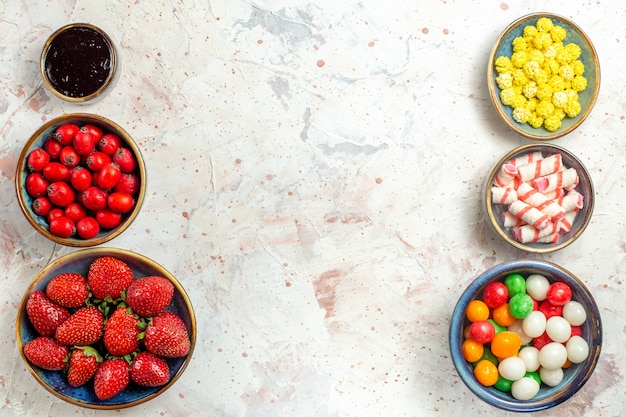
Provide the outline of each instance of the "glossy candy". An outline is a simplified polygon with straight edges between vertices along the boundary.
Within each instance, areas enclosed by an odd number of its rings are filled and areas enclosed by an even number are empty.
[[[566,348],[562,343],[554,342],[550,342],[540,349],[539,354],[539,360],[541,367],[548,369],[555,369],[563,367],[567,359],[567,352]]]
[[[573,326],[579,326],[586,321],[586,312],[583,306],[579,302],[575,301],[569,301],[563,306],[562,310],[562,314],[565,319]]]
[[[469,334],[471,339],[483,344],[491,342],[495,335],[495,328],[487,321],[478,321],[471,324],[469,330]]]
[[[480,300],[476,299],[471,301],[468,305],[466,309],[466,315],[467,319],[471,322],[484,321],[489,318],[489,308],[486,303]]]
[[[526,294],[526,283],[524,277],[520,274],[514,273],[510,274],[505,278],[504,283],[508,291],[509,298],[511,298],[517,294]]]
[[[582,337],[578,336],[573,336],[567,341],[566,346],[567,356],[568,360],[574,363],[581,363],[588,357],[589,353],[589,347],[586,341]]]
[[[516,322],[517,319],[511,315],[509,305],[510,304],[506,303],[492,310],[492,315],[493,319],[498,324],[506,327],[511,325]]]
[[[498,370],[501,376],[507,379],[512,381],[516,381],[524,377],[527,371],[525,361],[517,356],[512,356],[501,360],[498,366]]]
[[[526,291],[534,300],[538,301],[542,301],[546,299],[547,292],[550,286],[550,283],[547,278],[542,275],[536,274],[531,274],[526,280]]]
[[[551,284],[546,296],[546,299],[552,303],[553,305],[562,306],[571,300],[572,296],[572,292],[568,285],[562,282],[556,282]]]
[[[499,358],[506,358],[517,354],[521,346],[521,340],[520,336],[516,333],[509,331],[505,331],[495,335],[491,343],[491,350],[494,355]]]
[[[478,381],[484,386],[492,386],[497,382],[498,378],[498,370],[495,364],[487,360],[481,360],[474,369],[474,374]]]
[[[533,310],[533,306],[534,304],[532,298],[528,294],[524,293],[518,293],[513,296],[510,300],[509,305],[510,311],[512,316],[518,319],[523,319],[527,317]]]
[[[529,400],[533,398],[538,392],[540,388],[540,384],[532,377],[524,377],[512,383],[511,389],[511,393],[513,397],[519,400]]]
[[[523,319],[522,324],[522,328],[525,334],[532,338],[538,337],[542,335],[546,329],[546,323],[547,321],[545,316],[542,312],[538,311],[532,311],[528,316]]]
[[[483,292],[483,300],[486,305],[490,308],[495,308],[500,306],[504,304],[508,301],[508,290],[506,286],[502,282],[494,281],[486,286]]]
[[[484,352],[484,345],[475,341],[471,339],[466,339],[463,343],[461,348],[463,356],[465,360],[471,363],[476,362],[483,356]]]
[[[571,325],[567,320],[560,316],[554,316],[547,320],[545,330],[550,339],[556,342],[563,343],[567,341],[571,336]]]

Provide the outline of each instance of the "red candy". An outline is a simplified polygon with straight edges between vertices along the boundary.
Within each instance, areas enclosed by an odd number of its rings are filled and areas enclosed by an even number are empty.
[[[490,322],[486,321],[476,321],[469,326],[469,332],[470,338],[479,343],[483,344],[488,343],[492,341],[495,335],[495,328]]]
[[[551,284],[547,292],[546,297],[553,305],[562,306],[564,305],[572,299],[572,294],[571,290],[568,285],[562,282],[556,282]]]
[[[495,308],[500,306],[504,304],[508,301],[508,291],[506,286],[501,282],[492,282],[486,286],[483,292],[483,302],[490,308]]]

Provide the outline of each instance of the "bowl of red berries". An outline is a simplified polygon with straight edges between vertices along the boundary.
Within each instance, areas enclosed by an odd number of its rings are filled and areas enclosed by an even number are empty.
[[[192,304],[182,285],[168,270],[146,256],[122,249],[99,247],[78,250],[56,259],[36,275],[23,297],[18,312],[16,327],[17,345],[27,369],[44,388],[57,397],[72,404],[93,409],[118,409],[133,406],[155,398],[169,388],[180,378],[191,359],[196,339],[196,321]]]
[[[19,206],[29,222],[40,234],[55,242],[66,246],[85,247],[100,245],[116,237],[129,227],[139,213],[145,195],[146,183],[146,170],[140,149],[132,138],[121,126],[102,116],[84,113],[76,113],[59,116],[45,123],[34,132],[24,146],[16,166],[15,185]]]
[[[470,390],[486,403],[504,410],[516,412],[535,412],[553,407],[573,396],[583,387],[592,374],[599,359],[602,343],[602,326],[600,313],[591,293],[580,279],[562,267],[546,261],[534,260],[516,260],[502,263],[492,267],[481,274],[463,291],[452,313],[449,335],[449,344],[453,363],[461,379]]]

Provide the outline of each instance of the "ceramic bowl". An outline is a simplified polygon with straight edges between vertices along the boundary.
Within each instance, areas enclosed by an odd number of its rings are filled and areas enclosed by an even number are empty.
[[[108,34],[98,27],[87,23],[71,23],[60,28],[50,35],[43,48],[40,59],[40,72],[45,87],[57,97],[65,101],[80,104],[92,103],[106,96],[114,87],[119,77],[120,60],[117,49]]]
[[[531,143],[516,148],[504,155],[495,165],[485,181],[482,198],[486,220],[490,227],[499,238],[516,248],[531,253],[547,253],[559,250],[569,245],[581,236],[591,219],[594,207],[594,189],[592,180],[588,171],[581,161],[569,151],[560,146],[544,143]],[[516,227],[508,227],[507,220],[507,213],[511,207],[507,204],[503,204],[494,196],[492,188],[496,183],[496,179],[503,165],[516,158],[525,157],[524,163],[528,161],[527,155],[540,155],[544,158],[560,154],[563,167],[576,169],[578,177],[578,184],[573,189],[582,196],[583,206],[576,212],[568,213],[561,222],[569,221],[572,226],[567,228],[560,224],[555,225],[561,230],[556,241],[543,243],[529,241],[525,242],[515,238]],[[564,190],[565,195],[570,191]],[[572,221],[571,215],[575,215]]]
[[[102,116],[85,113],[73,113],[63,115],[50,120],[37,129],[30,137],[23,148],[16,167],[15,184],[19,206],[29,222],[39,233],[52,241],[66,246],[79,247],[89,247],[99,245],[109,241],[118,236],[128,228],[137,216],[143,203],[146,190],[146,170],[140,149],[130,135],[118,124]],[[121,138],[124,146],[131,150],[137,161],[137,167],[135,171],[139,178],[140,184],[139,190],[134,197],[135,201],[134,207],[128,212],[123,215],[122,222],[116,227],[109,229],[101,228],[99,233],[95,237],[88,239],[81,238],[76,235],[66,238],[59,237],[51,233],[46,219],[34,213],[32,206],[34,199],[26,190],[26,179],[30,173],[27,162],[28,155],[35,149],[42,147],[45,140],[54,134],[57,128],[65,123],[72,123],[82,126],[86,124],[93,124],[99,127],[105,132],[114,133]]]
[[[55,396],[74,405],[95,409],[120,409],[136,405],[155,398],[171,387],[180,378],[191,359],[196,339],[196,320],[192,304],[185,290],[177,278],[162,266],[143,255],[123,249],[99,247],[75,251],[61,257],[52,262],[36,275],[24,295],[19,308],[16,325],[17,344],[27,369],[44,388]],[[32,366],[23,354],[23,346],[38,335],[28,318],[25,308],[28,297],[33,291],[40,290],[45,291],[45,287],[52,278],[61,273],[74,272],[86,275],[91,262],[102,256],[112,256],[126,262],[134,273],[135,279],[155,275],[164,277],[171,281],[175,288],[173,298],[166,310],[179,315],[185,324],[191,341],[190,352],[183,358],[167,359],[171,378],[167,384],[161,387],[147,388],[131,383],[123,392],[108,400],[100,401],[93,392],[93,383],[90,382],[80,387],[73,387],[69,385],[66,378],[61,371],[48,371]]]
[[[534,13],[519,18],[507,26],[497,39],[489,56],[488,67],[488,88],[492,103],[499,116],[510,129],[523,136],[535,140],[550,140],[558,138],[575,130],[589,115],[596,101],[600,86],[600,68],[597,53],[590,39],[581,28],[569,19],[550,13]],[[571,118],[567,116],[563,118],[561,126],[554,131],[548,131],[542,126],[536,129],[527,123],[519,123],[513,119],[513,107],[503,105],[500,97],[501,89],[496,81],[498,74],[495,68],[496,59],[502,56],[511,57],[513,53],[512,41],[516,38],[522,36],[525,26],[535,26],[539,18],[550,18],[554,25],[564,28],[567,34],[563,42],[563,46],[573,42],[581,48],[581,54],[579,59],[584,65],[584,71],[583,75],[587,80],[587,85],[585,89],[577,94],[580,105],[580,113],[576,116]]]
[[[454,365],[461,379],[470,390],[482,400],[491,405],[507,411],[520,412],[532,412],[551,408],[574,396],[584,385],[593,373],[600,355],[603,335],[600,312],[591,294],[582,281],[564,268],[549,262],[537,260],[516,260],[497,265],[480,274],[462,293],[452,313],[449,332],[449,344]],[[529,400],[517,400],[509,393],[500,391],[493,387],[485,387],[478,382],[473,373],[473,366],[464,359],[461,349],[464,339],[464,330],[468,323],[465,314],[468,304],[475,299],[482,299],[483,291],[488,284],[495,281],[502,281],[511,273],[518,273],[526,278],[532,274],[540,274],[547,278],[549,282],[564,282],[572,289],[572,299],[580,302],[586,311],[587,317],[581,328],[581,336],[588,342],[589,354],[586,360],[578,364],[574,364],[565,369],[562,381],[553,388],[543,383],[536,397]]]

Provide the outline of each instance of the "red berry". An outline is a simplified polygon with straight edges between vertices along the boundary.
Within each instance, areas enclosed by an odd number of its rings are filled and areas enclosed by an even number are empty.
[[[99,141],[97,146],[100,151],[110,156],[114,155],[118,149],[118,148],[122,146],[122,140],[116,135],[112,133],[108,133],[103,135]]]
[[[69,176],[71,171],[68,167],[56,161],[53,161],[46,164],[43,168],[42,172],[45,178],[49,181],[53,182],[58,181],[62,181],[66,180]]]
[[[115,187],[113,191],[119,192],[123,192],[133,196],[137,194],[139,190],[140,186],[140,182],[138,174],[132,173],[127,174],[123,173],[122,174],[118,183]]]
[[[81,386],[88,382],[95,374],[99,365],[103,359],[96,349],[89,346],[75,348],[70,355],[68,363],[68,371],[67,376],[68,382],[71,386],[76,387]]]
[[[30,152],[27,158],[27,168],[32,172],[38,172],[42,171],[46,164],[50,163],[50,155],[43,148],[37,148]]]
[[[47,195],[47,189],[50,184],[48,180],[46,180],[42,174],[36,172],[28,175],[25,181],[25,185],[27,193],[32,197],[35,198]]]
[[[50,232],[56,236],[63,238],[69,238],[73,236],[76,231],[75,227],[75,223],[70,219],[62,215],[52,219],[49,223]]]
[[[63,145],[67,145],[71,144],[75,134],[79,131],[79,126],[71,123],[67,123],[58,127],[55,132],[54,137],[59,143]]]
[[[88,209],[94,211],[102,210],[106,207],[108,195],[104,190],[98,187],[94,186],[90,186],[82,192],[81,202]]]
[[[68,272],[57,275],[50,280],[46,287],[46,294],[50,300],[63,307],[70,308],[76,308],[81,307],[85,304],[89,294],[86,278],[80,274]]]
[[[97,183],[100,188],[107,190],[112,189],[119,181],[121,174],[119,166],[115,163],[109,163],[101,168],[97,175]]]
[[[87,216],[79,220],[76,225],[76,232],[78,236],[84,239],[91,239],[97,236],[100,231],[100,226],[94,217]]]
[[[60,162],[69,168],[73,168],[80,163],[80,156],[73,147],[68,145],[62,148],[60,154]]]
[[[82,346],[91,345],[97,342],[102,337],[104,322],[104,317],[100,311],[94,306],[85,306],[80,308],[59,326],[54,334],[56,338],[61,344],[76,346]]]
[[[111,299],[116,299],[120,297],[122,292],[130,285],[134,278],[132,271],[127,263],[111,256],[104,256],[94,260],[90,265],[87,277],[88,284],[95,299],[103,300],[107,297],[111,297]]]
[[[93,136],[87,129],[81,128],[74,136],[72,144],[77,154],[82,156],[91,154],[95,149],[95,141]]]
[[[53,182],[48,186],[47,193],[48,197],[52,204],[61,207],[65,207],[74,202],[76,197],[75,192],[70,185],[63,181],[56,181],[58,182]]]
[[[127,213],[132,209],[134,204],[134,200],[132,196],[126,193],[122,192],[114,192],[108,196],[107,203],[108,206],[112,211],[120,213]]]
[[[152,322],[148,324],[145,333],[144,342],[147,350],[157,355],[169,358],[173,358],[185,356],[190,351],[190,340],[184,323],[180,317],[170,311],[165,311],[152,318]]]
[[[102,209],[96,212],[96,219],[99,225],[103,228],[108,229],[112,229],[120,225],[123,219],[122,214],[113,211],[107,208]]]
[[[82,204],[77,202],[72,202],[66,208],[65,206],[64,215],[69,218],[76,223],[86,216],[88,214],[85,208]]]
[[[132,310],[125,307],[118,307],[111,315],[108,319],[105,325],[103,339],[104,346],[111,355],[119,357],[129,354],[139,349],[140,343],[140,334],[142,331],[141,319],[132,312]]]
[[[114,397],[125,389],[130,382],[129,367],[128,363],[124,359],[116,358],[105,360],[96,371],[94,378],[94,391],[99,400],[106,400]]]
[[[165,359],[147,351],[143,351],[136,356],[130,367],[130,376],[133,381],[141,386],[154,387],[161,386],[167,383],[170,379],[169,367]]]
[[[102,167],[111,162],[111,158],[103,152],[95,151],[87,157],[85,163],[89,169],[93,172],[99,171]]]
[[[53,207],[48,213],[46,217],[47,222],[49,223],[54,219],[58,217],[64,216],[64,211],[61,209],[57,207]]]
[[[137,166],[137,162],[133,153],[128,148],[120,147],[113,156],[113,162],[115,162],[123,173],[130,173],[134,171]]]
[[[42,196],[37,198],[33,200],[32,207],[34,213],[40,216],[46,216],[52,208],[50,201],[47,197]]]
[[[65,308],[55,303],[42,291],[35,291],[30,294],[26,304],[26,312],[30,322],[38,333],[43,336],[53,336],[60,325],[69,318],[70,314]]]
[[[70,181],[73,187],[78,191],[82,191],[89,187],[92,183],[92,177],[91,172],[87,169],[81,166],[77,166],[72,169],[70,176]]]
[[[43,144],[43,148],[49,155],[51,160],[55,160],[59,158],[61,150],[63,146],[53,137],[48,137]]]
[[[103,131],[100,127],[93,124],[85,124],[81,129],[81,130],[89,132],[92,136],[94,140],[94,145],[98,143],[101,139],[103,135]]]
[[[68,347],[61,344],[53,338],[40,336],[34,339],[25,344],[23,352],[25,357],[34,365],[40,368],[55,371],[59,371],[65,368],[66,363],[66,359],[69,353]]]
[[[152,317],[164,311],[171,301],[174,293],[174,286],[168,279],[158,276],[150,276],[133,281],[126,290],[126,303],[132,308],[134,312],[144,317]]]

